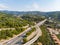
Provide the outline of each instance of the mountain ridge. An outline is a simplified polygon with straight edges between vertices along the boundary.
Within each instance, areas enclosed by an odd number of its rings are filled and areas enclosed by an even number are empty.
[[[60,20],[60,11],[57,11],[47,12],[35,11],[25,11],[27,12],[23,11],[11,11],[5,10],[1,11],[0,9],[0,13],[1,12],[14,15],[40,15],[53,18],[56,20]]]

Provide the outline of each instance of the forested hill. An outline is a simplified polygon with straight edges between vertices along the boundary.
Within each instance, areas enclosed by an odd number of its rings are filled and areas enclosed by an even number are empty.
[[[37,15],[35,14],[40,15],[45,15],[45,12],[35,11],[14,11],[2,10],[4,11],[0,11],[1,12],[3,12],[8,14],[19,15],[23,15],[28,14]]]
[[[19,17],[20,18],[18,18],[14,16],[9,14],[3,13],[0,12],[0,28],[5,28],[10,27],[14,28],[12,27],[21,27],[27,25],[27,22],[29,21],[23,20]]]
[[[60,21],[60,11],[47,12],[34,11],[25,11],[27,12],[22,11],[18,12],[20,11],[11,11],[3,10],[5,11],[0,11],[1,12],[3,12],[8,14],[17,15],[21,15],[19,16],[24,15],[43,15],[47,17],[51,17],[58,21]]]
[[[50,17],[54,18],[54,20],[60,21],[60,11],[56,11],[54,12],[49,12],[45,13],[48,15],[45,16]]]
[[[16,16],[12,14],[8,14],[3,12],[0,12],[0,28],[12,28],[17,27],[21,27],[25,26],[29,24],[30,25],[34,25],[34,22],[38,22],[45,19],[45,16],[35,15],[26,15],[20,16]]]

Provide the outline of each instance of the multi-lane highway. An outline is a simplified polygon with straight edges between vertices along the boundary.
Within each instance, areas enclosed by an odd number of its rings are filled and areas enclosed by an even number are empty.
[[[39,37],[40,36],[42,35],[41,29],[38,27],[40,26],[47,20],[45,20],[39,23],[35,26],[37,31],[37,35],[32,39],[23,45],[30,45],[36,41]]]
[[[48,19],[46,19],[42,21],[35,25],[36,26],[30,27],[24,31],[22,33],[11,39],[2,43],[1,45],[15,45],[16,42],[20,41],[23,37],[23,35],[30,31],[33,27],[36,27],[38,33],[37,34],[35,38],[32,38],[34,39],[30,41],[34,42],[37,40],[41,33],[39,26],[40,26]],[[25,44],[26,45],[29,41]],[[33,44],[31,42],[29,43]]]
[[[37,34],[35,37],[23,45],[30,45],[36,41],[39,37],[40,35],[41,37],[42,33],[39,27],[40,26],[36,26]]]
[[[25,31],[13,38],[2,43],[1,45],[6,45],[4,44],[9,45],[13,45],[11,44],[15,43],[21,39],[22,39],[24,34],[31,30],[31,27],[25,30]]]

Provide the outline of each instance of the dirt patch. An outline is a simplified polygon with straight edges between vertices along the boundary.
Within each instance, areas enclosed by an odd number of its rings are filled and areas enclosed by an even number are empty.
[[[40,42],[36,43],[39,45],[42,45],[42,43]]]

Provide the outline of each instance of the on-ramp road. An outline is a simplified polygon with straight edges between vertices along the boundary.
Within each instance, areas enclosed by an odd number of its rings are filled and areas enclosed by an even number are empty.
[[[37,31],[37,35],[32,39],[23,45],[30,45],[36,41],[42,34],[41,29],[38,27],[44,24],[44,22],[48,19],[45,19],[45,20],[39,23],[35,26]]]

